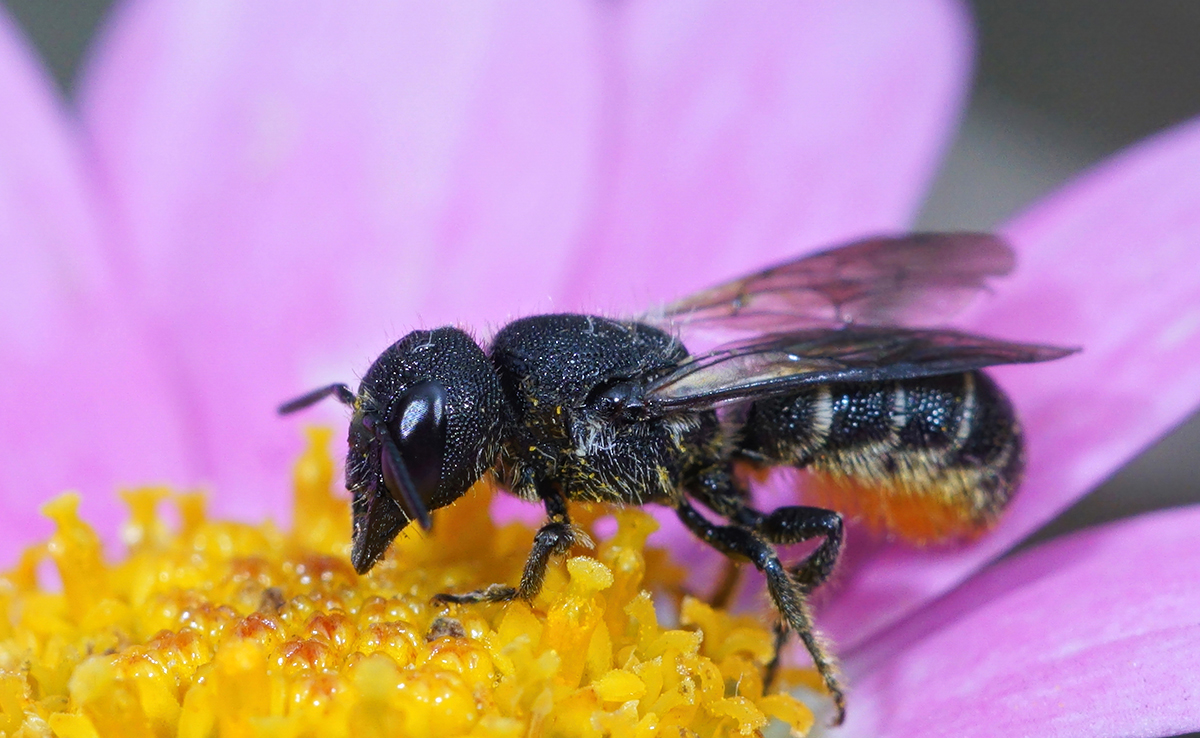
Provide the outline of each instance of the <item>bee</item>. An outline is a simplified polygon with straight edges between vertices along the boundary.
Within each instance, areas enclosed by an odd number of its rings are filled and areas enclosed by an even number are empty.
[[[367,573],[409,523],[431,528],[431,511],[450,505],[490,470],[512,494],[544,505],[548,519],[537,532],[519,583],[436,597],[438,603],[500,602],[537,596],[551,558],[565,554],[580,538],[568,515],[568,500],[669,507],[692,533],[727,556],[760,569],[777,612],[776,653],[764,680],[769,684],[788,631],[804,643],[836,707],[835,724],[845,717],[845,699],[835,660],[818,635],[806,600],[831,575],[842,547],[844,513],[864,519],[886,532],[922,543],[975,536],[992,525],[1012,498],[1023,470],[1022,434],[1011,404],[983,367],[1059,359],[1074,349],[1016,343],[920,324],[954,311],[1015,265],[1011,249],[995,235],[955,233],[872,238],[808,256],[699,292],[634,320],[581,314],[538,315],[514,320],[497,333],[486,350],[456,326],[414,331],[387,348],[365,372],[356,394],[345,384],[326,385],[280,407],[287,414],[331,396],[352,408],[344,479],[353,499],[352,565]],[[788,506],[764,512],[753,506],[743,471],[795,466],[811,473],[821,506]],[[697,354],[688,353],[679,332],[715,330],[742,336]],[[799,561],[785,567],[774,546],[813,541],[816,546]]]

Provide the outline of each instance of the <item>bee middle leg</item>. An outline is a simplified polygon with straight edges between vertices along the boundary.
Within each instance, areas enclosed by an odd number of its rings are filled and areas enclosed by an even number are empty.
[[[801,506],[787,506],[765,514],[748,507],[743,507],[733,516],[736,522],[751,529],[773,544],[793,544],[820,537],[822,541],[813,551],[790,568],[789,572],[802,594],[807,595],[829,578],[839,556],[844,537],[843,518],[839,513],[821,508]],[[764,688],[769,689],[777,676],[782,650],[787,640],[788,628],[784,622],[775,625],[774,656],[765,669]]]
[[[844,538],[843,517],[837,512],[821,508],[802,506],[789,506],[777,509],[767,514],[745,507],[735,519],[737,523],[747,526],[772,544],[793,544],[817,538],[823,539],[814,550],[789,570],[798,585],[805,594],[810,593],[829,578],[839,557]]]
[[[766,576],[768,590],[783,619],[777,634],[777,639],[789,629],[795,631],[807,649],[837,709],[835,724],[841,724],[845,714],[845,695],[838,678],[838,668],[834,657],[828,653],[817,633],[802,589],[783,566],[776,552],[763,535],[739,525],[718,525],[711,522],[685,501],[678,501],[675,506],[677,516],[694,534],[724,554],[747,559]]]
[[[433,596],[434,604],[470,604],[484,602],[503,602],[518,599],[532,601],[542,588],[550,559],[568,552],[577,540],[577,531],[568,518],[566,499],[559,490],[548,488],[541,493],[547,512],[548,520],[537,532],[518,587],[496,584],[474,591],[461,594],[444,593]]]
[[[843,518],[838,512],[821,508],[804,506],[781,507],[769,513],[760,512],[747,504],[748,495],[735,483],[734,478],[726,469],[712,469],[701,476],[691,492],[697,499],[714,512],[736,524],[754,531],[770,543],[780,545],[799,543],[816,538],[822,539],[816,548],[788,570],[805,595],[809,593],[830,577],[840,553],[844,538]],[[738,562],[730,561],[710,602],[715,606],[727,604],[738,582],[740,567]]]

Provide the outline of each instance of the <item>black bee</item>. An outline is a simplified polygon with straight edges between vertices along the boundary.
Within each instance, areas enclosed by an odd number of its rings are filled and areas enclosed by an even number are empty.
[[[1048,361],[1072,353],[1069,349],[1006,342],[950,330],[912,327],[922,315],[946,315],[1013,267],[1013,252],[996,236],[944,233],[866,240],[783,264],[695,295],[635,321],[566,313],[519,318],[499,331],[486,351],[458,327],[414,331],[388,348],[368,369],[356,394],[342,383],[318,389],[281,407],[288,414],[330,395],[353,408],[345,475],[353,500],[352,563],[360,574],[370,569],[409,522],[431,527],[430,512],[454,502],[490,469],[514,495],[544,503],[549,520],[538,531],[520,583],[437,597],[446,604],[532,599],[540,590],[549,558],[566,553],[577,540],[568,515],[567,500],[670,507],[693,533],[729,557],[750,562],[765,574],[770,595],[782,616],[777,629],[777,647],[790,629],[800,635],[836,704],[839,724],[846,706],[834,659],[817,638],[805,597],[830,576],[842,545],[844,510],[917,542],[975,535],[992,524],[1011,498],[1023,472],[1022,435],[1007,397],[980,369],[990,365]],[[760,469],[784,465],[810,470],[828,507],[787,506],[767,513],[754,508],[736,465]],[[751,336],[692,356],[675,333],[679,328],[750,332]],[[789,568],[782,564],[773,545],[819,540],[813,551]],[[697,510],[696,502],[722,520],[718,524]]]

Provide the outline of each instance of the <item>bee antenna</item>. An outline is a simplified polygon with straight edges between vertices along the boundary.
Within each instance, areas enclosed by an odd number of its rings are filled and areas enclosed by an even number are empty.
[[[432,526],[431,516],[427,507],[421,499],[397,445],[386,425],[370,414],[363,420],[369,419],[368,428],[373,431],[382,449],[381,459],[382,469],[385,485],[410,518],[416,520],[424,530],[430,530]]]
[[[355,402],[355,396],[344,383],[335,383],[312,391],[294,399],[278,407],[278,414],[285,415],[306,408],[332,395],[342,403],[352,407]]]

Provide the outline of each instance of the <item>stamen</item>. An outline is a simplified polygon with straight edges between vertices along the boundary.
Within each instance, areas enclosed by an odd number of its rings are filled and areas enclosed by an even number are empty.
[[[759,618],[732,615],[686,596],[669,608],[656,608],[654,599],[679,590],[683,572],[645,542],[657,524],[640,509],[616,510],[617,532],[587,553],[554,563],[537,600],[499,605],[434,606],[432,595],[518,580],[534,532],[520,523],[496,527],[489,518],[490,482],[438,514],[432,535],[402,535],[369,576],[357,576],[349,562],[349,506],[334,488],[334,467],[325,449],[331,434],[315,430],[295,472],[294,528],[283,533],[270,523],[254,525],[209,519],[198,496],[155,489],[129,493],[128,555],[121,563],[106,563],[96,534],[78,516],[78,495],[65,495],[44,506],[58,529],[47,544],[33,546],[0,582],[0,730],[7,735],[109,736],[308,735],[350,736],[417,735],[750,735],[775,718],[802,734],[814,721],[806,706],[787,694],[763,695],[761,673],[771,657],[772,633]],[[37,579],[37,566],[48,557],[58,567],[62,591],[47,591]],[[587,530],[611,509],[573,509],[573,517]],[[160,509],[167,502],[177,506],[179,524],[172,531]],[[661,624],[656,611],[680,611],[680,627]],[[810,674],[793,669],[792,681],[813,682]]]

